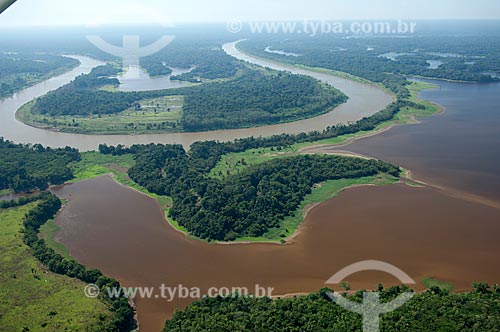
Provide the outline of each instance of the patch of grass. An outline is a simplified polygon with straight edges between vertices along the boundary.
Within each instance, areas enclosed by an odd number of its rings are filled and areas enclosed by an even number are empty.
[[[22,207],[0,210],[0,247],[2,251],[0,258],[0,326],[2,331],[107,331],[106,325],[113,317],[104,304],[97,300],[84,297],[84,283],[68,277],[54,274],[50,272],[35,259],[31,254],[30,248],[25,245],[22,239],[22,217],[37,204],[33,203]]]
[[[132,107],[120,113],[105,115],[79,116],[53,116],[35,113],[31,112],[35,101],[30,102],[22,106],[15,115],[21,121],[33,126],[48,129],[54,129],[62,132],[86,134],[130,134],[159,133],[178,132],[182,131],[180,123],[184,98],[183,96],[166,96],[158,98],[142,100],[138,102],[141,108]]]
[[[75,178],[71,182],[78,182],[87,179],[93,178],[107,174],[112,173],[119,178],[124,180],[128,179],[127,170],[135,164],[135,162],[132,155],[128,154],[119,156],[105,155],[98,152],[85,152],[81,154],[81,161],[78,162],[71,165]]]
[[[252,149],[241,152],[224,155],[219,163],[210,171],[209,176],[216,178],[221,178],[232,174],[236,174],[240,172],[244,169],[252,165],[258,164],[272,159],[289,156],[295,152],[297,152],[297,148],[286,148],[282,149],[270,148],[259,148],[257,149]]]
[[[60,227],[55,223],[55,220],[50,220],[44,224],[40,228],[40,237],[44,239],[48,247],[52,248],[54,250],[62,256],[69,260],[73,258],[69,254],[69,252],[65,246],[55,240],[55,235],[60,231]]]
[[[3,189],[1,190],[0,191],[0,196],[8,195],[13,193],[14,192],[10,189]]]
[[[438,287],[444,290],[446,290],[450,292],[453,291],[454,287],[454,285],[452,283],[438,280],[433,278],[426,278],[422,280],[422,282],[427,289],[429,289],[433,287]]]
[[[150,196],[158,201],[162,208],[165,212],[172,204],[172,199],[167,196],[163,196],[152,193],[143,187],[131,180],[128,174],[128,169],[135,165],[135,161],[133,155],[127,154],[119,156],[105,155],[98,152],[85,152],[81,154],[81,161],[72,165],[75,178],[69,182],[76,182],[101,176],[107,174],[113,174],[116,181],[123,185],[127,186]]]

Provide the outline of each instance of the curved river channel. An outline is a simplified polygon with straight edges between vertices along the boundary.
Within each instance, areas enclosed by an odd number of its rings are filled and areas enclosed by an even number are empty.
[[[345,266],[365,259],[378,259],[396,265],[417,281],[416,290],[423,290],[422,279],[429,277],[452,282],[457,290],[468,290],[473,281],[499,282],[500,265],[491,262],[498,261],[500,224],[499,209],[449,196],[432,187],[412,187],[402,184],[383,187],[359,187],[351,189],[309,211],[295,238],[284,245],[265,244],[215,245],[189,239],[166,223],[164,214],[156,200],[116,183],[110,175],[54,188],[56,194],[69,202],[57,216],[56,223],[62,228],[55,238],[68,248],[70,255],[86,266],[100,269],[107,275],[117,279],[126,287],[154,287],[154,296],[135,299],[141,332],[161,331],[165,321],[174,311],[191,303],[195,299],[178,296],[157,298],[159,287],[198,287],[204,295],[210,287],[246,287],[251,293],[257,287],[274,288],[273,296],[316,291],[325,286],[325,281]],[[391,102],[391,96],[375,87],[324,74],[295,68],[247,56],[237,50],[234,42],[224,45],[225,51],[237,58],[273,68],[311,76],[333,85],[351,97],[349,101],[326,115],[294,123],[239,130],[228,130],[204,133],[132,136],[90,136],[56,133],[28,127],[15,121],[15,111],[22,104],[67,82],[80,73],[87,72],[99,62],[79,56],[82,63],[80,67],[64,75],[44,82],[0,103],[0,136],[19,142],[36,142],[52,146],[70,145],[85,150],[95,149],[99,143],[126,144],[156,142],[189,144],[194,141],[206,139],[230,140],[240,137],[318,130],[339,122],[353,121],[376,112]],[[364,272],[349,279],[354,290],[375,288],[379,282],[387,286],[401,283],[390,275],[378,272]],[[398,162],[393,148],[380,155],[372,145],[357,147],[377,157],[381,155]],[[432,141],[425,146],[440,149],[439,155],[446,156],[447,149]],[[392,129],[384,135],[408,131],[409,126]],[[413,127],[416,132],[427,134],[423,125]],[[444,124],[453,122],[440,123],[436,131],[442,132]],[[421,142],[422,136],[415,136],[415,144]],[[384,146],[388,141],[382,139],[378,146]],[[446,114],[454,115],[452,106]],[[358,142],[378,141],[372,138]],[[498,104],[494,98],[491,108]],[[460,123],[471,123],[460,118]],[[498,97],[496,90],[490,93]]]
[[[56,147],[72,146],[82,151],[97,150],[99,144],[104,143],[111,145],[123,144],[124,145],[156,143],[170,144],[174,143],[184,145],[187,149],[193,142],[208,140],[230,141],[239,138],[254,136],[270,136],[275,134],[308,132],[315,130],[323,130],[328,126],[357,120],[375,113],[386,107],[392,100],[391,96],[381,89],[371,85],[360,83],[326,74],[279,64],[249,56],[239,51],[236,47],[237,42],[223,44],[223,49],[229,54],[239,59],[275,69],[310,76],[334,86],[342,91],[349,97],[348,101],[330,112],[320,116],[295,122],[252,128],[191,133],[153,134],[137,135],[93,135],[71,134],[45,130],[31,127],[20,122],[15,119],[15,113],[24,104],[49,92],[69,82],[77,76],[83,73],[88,73],[92,68],[102,64],[102,62],[83,56],[73,56],[81,62],[80,66],[60,76],[52,78],[27,89],[23,90],[11,97],[0,101],[0,136],[17,143],[39,143],[45,146]]]

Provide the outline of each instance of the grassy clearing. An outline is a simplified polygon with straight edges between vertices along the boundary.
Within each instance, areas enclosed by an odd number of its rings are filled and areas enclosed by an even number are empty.
[[[40,227],[40,237],[44,239],[48,247],[52,248],[54,250],[68,260],[73,259],[69,254],[69,252],[65,246],[55,240],[55,235],[60,231],[60,227],[56,224],[54,220],[50,220]]]
[[[0,196],[8,195],[13,193],[14,192],[10,189],[3,189],[1,190],[0,191]]]
[[[105,331],[104,324],[112,318],[111,314],[103,303],[93,299],[89,299],[84,296],[84,284],[77,280],[51,273],[32,256],[28,247],[24,243],[22,239],[22,218],[36,204],[34,203],[22,207],[0,210],[0,247],[2,251],[0,258],[0,326],[2,331]]]
[[[444,290],[451,291],[449,292],[453,291],[454,287],[454,286],[452,283],[448,282],[440,281],[436,279],[432,278],[426,278],[422,280],[422,282],[427,289],[429,289],[433,287],[438,287]]]
[[[222,157],[221,161],[213,168],[209,174],[210,177],[218,178],[222,178],[228,175],[237,174],[247,167],[267,161],[272,159],[286,157],[298,151],[292,147],[287,149],[265,148],[252,149],[242,152],[228,154]]]
[[[128,177],[127,172],[130,167],[134,166],[135,162],[132,155],[127,154],[120,156],[105,155],[98,152],[85,152],[81,154],[81,161],[78,162],[71,165],[75,178],[70,182],[77,182],[88,179],[93,178],[107,174],[112,173],[120,179],[126,180],[126,179],[130,180]]]
[[[22,106],[15,115],[21,121],[30,125],[47,129],[54,129],[62,132],[86,134],[133,134],[179,132],[182,131],[180,123],[184,98],[183,96],[166,96],[158,98],[142,100],[137,103],[141,106],[132,107],[120,113],[105,115],[81,116],[58,116],[54,117],[46,115],[33,113],[32,108],[34,101],[28,103]]]
[[[133,156],[129,154],[119,156],[105,155],[95,152],[85,152],[81,154],[82,156],[81,161],[72,165],[75,178],[69,182],[76,182],[101,176],[107,174],[113,174],[115,180],[121,184],[132,188],[138,191],[148,195],[158,201],[164,211],[167,211],[172,205],[172,201],[170,197],[158,195],[150,192],[130,179],[127,172],[135,163]]]

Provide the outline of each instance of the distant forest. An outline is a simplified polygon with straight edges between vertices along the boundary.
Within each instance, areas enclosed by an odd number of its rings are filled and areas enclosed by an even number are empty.
[[[47,79],[54,75],[62,73],[78,65],[79,61],[75,59],[56,55],[31,53],[0,53],[0,98],[7,97],[20,90],[28,87],[43,80]]]
[[[222,50],[221,46],[224,42],[224,38],[211,38],[204,39],[188,37],[190,38],[178,38],[168,47],[153,55],[141,59],[141,65],[152,76],[171,74],[167,66],[175,68],[194,68],[191,72],[172,77],[173,80],[180,80],[194,83],[198,83],[204,80],[210,80],[234,77],[241,67],[241,63],[234,58],[228,55]]]
[[[414,76],[465,81],[484,82],[499,81],[497,77],[489,75],[491,72],[500,74],[500,60],[498,56],[500,52],[500,36],[407,36],[403,38],[345,38],[332,36],[313,38],[306,36],[295,35],[291,38],[281,38],[275,36],[268,35],[262,38],[245,40],[237,45],[243,50],[261,56],[287,62],[341,71],[376,82],[385,83],[396,80],[399,75]],[[273,50],[283,50],[301,55],[296,57],[285,56],[264,51],[269,47]],[[431,68],[428,60],[438,61],[440,65],[436,68]]]

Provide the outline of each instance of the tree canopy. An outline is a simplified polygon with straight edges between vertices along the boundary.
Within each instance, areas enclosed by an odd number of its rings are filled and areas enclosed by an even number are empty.
[[[184,310],[176,312],[172,318],[165,323],[165,332],[195,331],[200,332],[210,331],[227,332],[239,331],[244,332],[273,332],[277,331],[308,332],[362,331],[361,316],[346,310],[334,303],[325,294],[330,290],[324,289],[319,292],[304,296],[276,299],[234,296],[230,297],[205,298],[190,305]],[[385,332],[395,332],[399,331],[414,332],[444,331],[449,332],[487,332],[500,330],[500,317],[498,310],[500,299],[500,289],[497,285],[492,289],[486,284],[486,290],[475,288],[471,293],[453,294],[436,287],[416,295],[405,305],[393,312],[381,316],[380,331]],[[406,289],[403,285],[383,290],[380,295],[381,302],[389,301]],[[350,296],[350,300],[362,302],[362,291]]]
[[[136,165],[129,170],[129,175],[133,180],[154,193],[171,196],[173,200],[170,216],[196,236],[208,240],[220,240],[231,241],[243,236],[260,237],[272,228],[278,228],[285,217],[295,213],[304,197],[311,192],[313,186],[324,181],[345,178],[355,178],[373,175],[383,172],[399,177],[399,168],[381,161],[347,157],[333,156],[307,155],[275,159],[246,169],[240,174],[229,175],[221,179],[207,177],[208,173],[220,159],[225,147],[215,144],[199,142],[192,146],[188,155],[180,145],[159,145],[135,146],[130,149],[135,153]],[[101,146],[101,152],[113,152],[107,146]]]
[[[47,188],[50,184],[56,185],[73,178],[73,174],[68,164],[81,159],[78,150],[67,147],[63,149],[57,149],[45,148],[39,144],[29,145],[15,144],[0,137],[0,189],[11,189],[17,192],[26,192],[38,189],[43,190]]]

